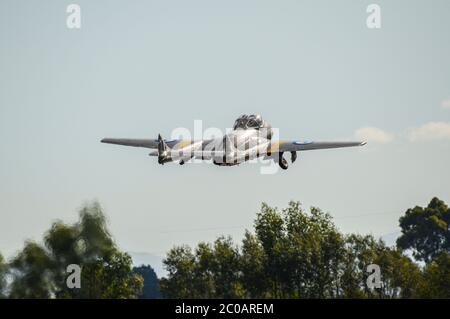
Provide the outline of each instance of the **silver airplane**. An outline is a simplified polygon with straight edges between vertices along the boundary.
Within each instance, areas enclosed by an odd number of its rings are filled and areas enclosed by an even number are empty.
[[[192,159],[211,160],[214,164],[222,166],[233,166],[262,156],[266,159],[271,159],[279,165],[285,171],[288,167],[288,162],[284,157],[284,153],[290,152],[292,164],[296,159],[299,151],[359,146],[363,146],[367,142],[329,142],[295,141],[278,140],[273,138],[273,130],[270,124],[263,120],[260,115],[242,115],[236,120],[232,131],[220,138],[205,140],[183,140],[179,139],[171,140],[165,140],[159,134],[157,139],[127,139],[105,138],[100,141],[103,143],[116,144],[121,145],[154,149],[149,155],[158,157],[158,163],[163,164],[170,162],[177,162],[181,165]]]

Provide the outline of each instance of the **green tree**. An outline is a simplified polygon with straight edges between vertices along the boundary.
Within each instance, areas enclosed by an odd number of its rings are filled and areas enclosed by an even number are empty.
[[[169,252],[167,258],[163,261],[168,272],[168,278],[161,278],[161,290],[166,298],[234,298],[243,297],[244,293],[240,279],[240,256],[238,248],[233,244],[231,238],[220,237],[212,244],[200,243],[193,254],[190,248],[186,246],[176,247]]]
[[[287,208],[280,213],[276,208],[272,208],[264,204],[255,222],[255,233],[263,249],[265,255],[262,259],[266,261],[265,266],[265,277],[270,283],[270,290],[267,295],[276,298],[320,298],[336,296],[337,290],[336,281],[339,276],[339,267],[343,253],[344,245],[343,237],[338,231],[332,222],[330,215],[324,213],[316,208],[312,208],[309,214],[302,210],[299,202],[290,202]]]
[[[161,280],[161,289],[164,296],[171,298],[369,298],[416,298],[426,283],[419,267],[399,250],[392,247],[387,247],[383,241],[377,240],[372,236],[351,235],[345,236],[337,230],[329,214],[323,213],[319,208],[313,208],[308,212],[304,211],[298,202],[290,202],[287,208],[280,211],[263,203],[254,223],[255,233],[246,232],[240,250],[229,237],[220,237],[212,244],[200,243],[193,252],[188,246],[176,247],[170,251],[164,262],[169,275]],[[381,269],[381,288],[368,288],[367,281],[369,274],[367,270],[370,264],[378,264]],[[436,277],[443,276],[440,272]]]
[[[144,283],[142,294],[138,296],[141,299],[160,299],[161,295],[159,285],[159,281],[155,272],[153,268],[149,265],[141,265],[141,266],[133,268],[133,272],[143,277]]]
[[[96,202],[85,206],[80,211],[80,221],[72,225],[67,225],[60,221],[54,223],[50,229],[44,236],[44,242],[52,260],[52,266],[51,271],[55,285],[55,293],[57,298],[102,298],[101,294],[106,292],[102,289],[98,289],[98,293],[94,293],[96,289],[95,287],[100,288],[97,277],[92,277],[100,270],[107,267],[114,267],[111,262],[120,262],[121,260],[113,256],[120,255],[107,229],[105,217],[99,204]],[[76,264],[82,266],[82,285],[81,289],[69,289],[66,284],[66,280],[67,276],[66,269],[69,264]],[[96,273],[93,269],[103,265]],[[120,269],[116,264],[115,268]]]
[[[144,283],[144,279],[138,274],[132,272],[132,262],[131,257],[127,254],[116,250],[107,256],[85,264],[82,269],[82,286],[77,297],[93,299],[123,299],[138,298],[141,294]]]
[[[397,241],[397,246],[402,249],[411,249],[415,258],[419,260],[423,260],[427,263],[443,252],[450,252],[450,210],[444,202],[435,197],[430,202],[427,207],[421,207],[417,206],[406,211],[405,215],[400,218],[400,226],[402,230],[402,234]]]
[[[450,254],[444,252],[435,258],[428,264],[426,266],[424,270],[424,283],[421,290],[420,297],[425,298],[450,298]]]
[[[323,298],[332,297],[337,294],[337,287],[336,283],[339,277],[339,268],[344,250],[344,239],[333,223],[330,215],[323,212],[317,208],[312,207],[309,214],[302,210],[298,202],[290,202],[287,208],[283,210],[287,234],[287,258],[288,264],[285,266],[290,274],[288,286],[292,287],[290,293],[289,297],[316,298]]]
[[[187,246],[173,247],[168,253],[166,258],[163,261],[168,274],[167,278],[162,278],[160,282],[161,290],[163,294],[166,298],[208,298],[207,294],[199,294],[199,291],[195,285],[202,282],[195,282],[195,274],[196,262],[195,257],[190,247]]]
[[[80,221],[70,226],[59,221],[54,223],[44,237],[44,247],[32,242],[27,243],[25,247],[11,263],[11,271],[13,278],[11,297],[16,298],[47,298],[51,297],[62,298],[135,298],[140,294],[143,286],[143,280],[141,276],[132,272],[132,261],[129,255],[120,251],[115,244],[107,229],[104,214],[99,204],[95,202],[83,207],[80,212]],[[66,280],[69,275],[66,271],[69,264],[78,264],[81,268],[81,288],[69,289]]]
[[[30,241],[25,243],[24,249],[14,258],[10,264],[10,268],[14,279],[11,285],[11,291],[9,296],[12,298],[31,298],[42,299],[52,297],[53,286],[51,270],[50,271],[52,262],[50,256],[44,248],[38,244]]]
[[[288,275],[288,271],[284,266],[283,252],[285,251],[284,246],[286,242],[285,235],[286,234],[284,222],[282,217],[276,209],[268,206],[267,204],[263,203],[260,211],[257,215],[254,225],[256,236],[262,247],[265,255],[264,276],[268,282],[270,288],[268,295],[273,298],[279,298],[283,296],[283,287],[282,278],[286,278]]]
[[[351,234],[346,237],[345,244],[346,248],[344,260],[342,264],[342,274],[339,283],[341,292],[340,297],[349,298],[412,298],[416,297],[422,281],[422,277],[419,267],[409,258],[395,248],[387,247],[383,241],[377,240],[371,235],[366,236]],[[367,267],[372,264],[380,265],[382,285],[381,288],[368,288],[367,283],[368,274]]]
[[[7,272],[7,265],[3,258],[3,257],[0,253],[0,299],[5,298],[5,294],[4,290],[6,286],[6,281],[5,277]]]
[[[270,284],[266,274],[267,256],[260,242],[256,236],[248,231],[246,231],[242,244],[241,264],[242,278],[241,276],[242,283],[247,293],[246,298],[270,298]]]
[[[380,243],[376,241],[373,236],[365,236],[352,234],[345,237],[345,252],[344,252],[340,278],[338,285],[339,285],[339,297],[348,298],[367,298],[376,297],[373,291],[368,288],[366,284],[367,276],[366,270],[368,265],[374,264],[380,249]]]
[[[405,256],[398,250],[394,248],[386,247],[382,241],[379,241],[378,253],[375,259],[375,264],[379,265],[382,271],[382,288],[377,290],[379,298],[417,298],[423,279],[422,274],[419,268],[409,257]]]
[[[214,253],[212,245],[208,243],[200,242],[195,250],[193,262],[193,273],[192,275],[194,279],[193,288],[193,292],[197,298],[216,298],[215,285],[215,280],[214,275],[212,270],[214,261]]]
[[[211,271],[215,286],[215,298],[236,298],[243,297],[244,293],[240,278],[240,254],[238,248],[233,243],[231,237],[220,237],[214,242],[213,255],[210,272]]]

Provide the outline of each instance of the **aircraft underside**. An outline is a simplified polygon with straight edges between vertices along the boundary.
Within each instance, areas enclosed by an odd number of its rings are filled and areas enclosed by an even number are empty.
[[[263,141],[258,145],[252,146],[246,141],[240,144],[235,141],[231,142],[225,137],[222,143],[216,143],[214,146],[214,141],[206,145],[199,145],[197,146],[193,143],[188,146],[178,150],[169,148],[164,140],[159,135],[158,140],[158,151],[149,154],[152,156],[158,156],[158,164],[164,164],[170,162],[178,162],[181,166],[192,159],[211,160],[213,164],[220,166],[233,166],[262,157],[274,160],[283,170],[288,168],[288,162],[284,156],[284,152],[269,152],[272,145],[270,140]],[[297,158],[297,152],[291,151],[291,162],[294,163]]]
[[[177,162],[182,165],[193,159],[208,160],[219,166],[234,166],[261,157],[272,160],[285,170],[289,167],[288,161],[285,157],[284,153],[291,153],[290,162],[295,162],[298,151],[325,149],[359,146],[364,146],[366,142],[325,142],[277,140],[273,138],[273,130],[270,124],[263,120],[260,115],[243,115],[236,120],[232,131],[220,138],[205,140],[185,140],[181,139],[166,141],[159,134],[158,139],[148,139],[106,138],[102,139],[103,143],[156,149],[148,155],[157,157],[159,165],[171,162]]]

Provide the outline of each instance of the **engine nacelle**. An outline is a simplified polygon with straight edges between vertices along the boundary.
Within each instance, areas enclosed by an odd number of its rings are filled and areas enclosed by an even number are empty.
[[[158,136],[158,163],[161,164],[162,164],[173,161],[169,153],[170,150],[166,143],[162,138],[160,134]]]
[[[159,155],[158,158],[158,162],[159,164],[163,164],[169,162],[173,161],[172,160],[172,158],[170,156],[166,155]]]

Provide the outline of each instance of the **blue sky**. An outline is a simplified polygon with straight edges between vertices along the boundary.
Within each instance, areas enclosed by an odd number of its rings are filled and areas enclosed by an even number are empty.
[[[25,239],[39,239],[53,220],[76,221],[78,208],[87,200],[98,199],[106,209],[110,227],[119,245],[125,250],[162,255],[175,244],[195,244],[201,240],[212,240],[221,234],[229,234],[239,241],[245,228],[250,228],[262,201],[281,208],[290,200],[300,200],[306,207],[317,206],[334,215],[337,226],[344,232],[371,233],[379,237],[397,232],[398,217],[409,207],[427,204],[433,195],[450,202],[450,15],[450,1],[264,1],[258,0],[232,1],[80,1],[82,26],[80,30],[66,29],[66,8],[70,1],[23,1],[1,0],[0,6],[0,251],[8,257],[21,248]],[[288,171],[272,175],[261,175],[257,164],[231,168],[208,165],[158,165],[146,150],[99,144],[102,137],[155,138],[159,132],[167,137],[175,127],[193,128],[194,119],[202,119],[204,127],[228,128],[242,113],[259,113],[288,139],[339,140],[366,138],[370,143],[363,149],[326,150],[302,153]],[[366,6],[373,2],[381,5],[382,29],[370,31],[366,26]]]

